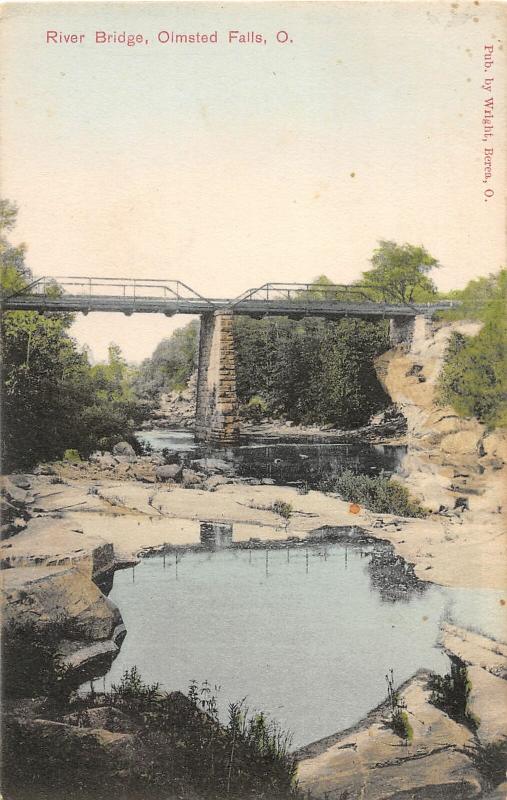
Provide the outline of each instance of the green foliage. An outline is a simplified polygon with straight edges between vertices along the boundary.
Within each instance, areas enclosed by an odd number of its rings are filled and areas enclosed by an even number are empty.
[[[2,628],[2,655],[3,689],[5,696],[13,698],[47,695],[54,699],[67,696],[70,692],[69,676],[57,653],[59,644],[63,638],[72,638],[74,632],[72,626],[67,618],[63,617],[39,628],[32,622],[10,622]]]
[[[286,520],[289,520],[293,512],[293,508],[291,504],[281,500],[275,500],[271,506],[271,510]]]
[[[0,199],[0,294],[9,295],[18,291],[23,288],[27,281],[31,280],[31,274],[24,261],[26,247],[22,244],[14,248],[6,239],[5,234],[14,228],[17,214],[17,207],[7,200]]]
[[[86,697],[77,697],[58,712],[63,719],[70,712],[78,724],[89,725],[88,711],[95,707],[109,706],[111,723],[105,724],[109,729],[131,733],[127,749],[122,749],[119,762],[111,759],[110,748],[98,746],[95,737],[63,735],[56,749],[55,738],[40,735],[40,730],[11,724],[8,733],[8,746],[4,753],[4,784],[12,797],[30,796],[30,800],[53,798],[79,797],[103,800],[116,796],[139,800],[185,797],[206,800],[303,800],[295,784],[296,759],[290,752],[291,737],[262,713],[249,714],[243,703],[230,703],[228,721],[224,724],[219,723],[215,692],[205,680],[200,689],[193,681],[187,698],[179,692],[166,695],[145,684],[135,667],[124,674],[118,687],[108,694],[94,693]]]
[[[63,456],[64,460],[68,461],[72,463],[78,463],[82,460],[77,450],[73,449],[66,449]]]
[[[471,754],[476,767],[479,771],[485,781],[487,789],[491,789],[504,781],[507,771],[507,737],[503,736],[501,739],[485,744],[477,744],[472,750]]]
[[[436,674],[431,676],[428,683],[428,687],[431,691],[430,702],[445,712],[453,719],[468,726],[474,731],[478,726],[478,722],[468,708],[468,703],[471,690],[471,686],[466,665],[457,656],[450,657],[451,663],[450,673],[442,676]]]
[[[405,701],[401,698],[399,693],[394,684],[394,674],[392,668],[389,674],[385,674],[388,690],[388,701],[390,709],[390,715],[385,724],[398,736],[408,744],[413,740],[413,730],[410,724]]]
[[[363,273],[360,284],[369,288],[373,299],[402,303],[423,302],[434,298],[436,294],[436,289],[435,285],[428,275],[431,270],[439,266],[438,261],[428,253],[424,246],[414,246],[409,244],[399,245],[394,241],[379,240],[379,247],[375,250],[371,262],[374,268]]]
[[[273,797],[298,797],[295,782],[297,767],[297,761],[290,751],[292,739],[291,735],[283,730],[276,721],[268,720],[262,711],[250,715],[243,702],[229,704],[229,721],[227,732],[231,741],[231,749],[226,790],[227,796],[232,795],[238,797],[243,797],[241,782],[237,778],[233,768],[237,769],[243,760],[251,765],[257,787],[257,792],[262,792],[262,796]]]
[[[290,419],[298,423],[332,424],[345,428],[357,427],[366,423],[371,415],[387,405],[388,399],[379,382],[373,366],[374,358],[389,347],[386,324],[351,319],[329,322],[316,318],[295,321],[284,318],[251,319],[247,317],[236,317],[234,323],[235,344],[237,359],[237,389],[240,402],[248,405],[253,398],[263,398],[266,415]]]
[[[145,708],[149,708],[153,703],[159,694],[160,684],[156,683],[149,685],[144,682],[136,665],[130,669],[126,669],[121,678],[119,684],[112,684],[111,689],[112,701],[118,700],[128,705],[134,704],[138,707]]]
[[[463,313],[477,319],[481,319],[484,324],[477,335],[471,337],[456,332],[451,337],[444,360],[444,365],[439,379],[438,394],[440,402],[450,404],[461,416],[474,417],[491,428],[507,426],[507,316],[505,312],[507,296],[507,271],[503,270],[497,275],[471,282],[463,292],[466,302]]]
[[[359,504],[377,513],[387,513],[410,517],[425,517],[428,512],[413,499],[407,489],[398,482],[383,474],[375,476],[354,473],[350,470],[346,470],[339,475],[331,477],[321,483],[320,487],[322,491],[337,493],[344,500]]]
[[[458,320],[466,320],[485,321],[491,301],[498,289],[498,284],[502,281],[505,270],[501,270],[499,273],[477,278],[470,281],[464,289],[449,291],[444,298],[455,301],[460,305],[438,313],[438,317],[449,321]]]
[[[268,406],[265,400],[259,395],[253,395],[245,405],[241,406],[240,411],[242,418],[249,421],[258,423],[265,417],[268,411]]]
[[[156,398],[161,392],[178,391],[185,388],[191,375],[197,367],[199,330],[199,321],[193,321],[182,328],[178,329],[168,338],[162,340],[157,346],[151,358],[145,359],[133,379],[133,389],[140,398]]]
[[[105,449],[121,439],[132,439],[134,429],[143,417],[143,409],[129,387],[130,372],[116,345],[111,345],[107,364],[90,366],[86,352],[80,352],[68,331],[73,319],[71,314],[40,314],[33,312],[7,312],[2,317],[2,460],[4,470],[30,469],[39,462],[61,458],[67,450],[75,450],[83,457],[98,447]],[[14,223],[16,208],[4,200],[0,205],[0,276],[4,293],[26,288],[31,275],[24,264],[24,247],[11,248],[3,237],[3,231],[11,229]],[[54,293],[60,291],[55,284]]]

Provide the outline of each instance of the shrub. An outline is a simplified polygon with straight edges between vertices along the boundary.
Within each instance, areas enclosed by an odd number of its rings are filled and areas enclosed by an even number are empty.
[[[117,700],[128,705],[135,704],[141,707],[150,707],[159,694],[160,684],[156,683],[149,685],[144,683],[136,665],[130,669],[126,669],[123,674],[119,684],[112,684],[111,689],[112,701]]]
[[[443,676],[437,675],[432,675],[427,685],[431,690],[430,702],[442,710],[455,720],[466,725],[473,730],[477,729],[479,722],[470,711],[468,707],[469,696],[471,691],[471,686],[466,665],[457,656],[452,656],[450,673]]]
[[[295,779],[297,768],[297,761],[290,751],[292,740],[290,733],[284,731],[276,721],[268,720],[262,712],[254,712],[251,716],[242,702],[229,704],[229,723],[227,729],[230,742],[230,753],[226,789],[226,796],[244,797],[243,791],[247,788],[241,775],[247,763],[250,768],[251,788],[257,792],[254,796],[281,797],[297,797]]]
[[[291,504],[284,501],[279,500],[275,500],[272,505],[271,508],[272,511],[280,516],[287,521],[289,520],[293,512],[293,508]]]
[[[413,499],[407,489],[397,481],[384,474],[377,476],[370,476],[362,474],[356,474],[349,470],[345,470],[342,474],[322,481],[319,488],[323,491],[337,493],[344,500],[361,505],[377,513],[387,513],[410,517],[425,517],[428,512]]]
[[[110,752],[87,737],[63,736],[58,748],[50,747],[40,733],[15,724],[9,730],[8,747],[4,752],[4,785],[9,797],[28,797],[32,800],[63,799],[71,796],[107,800],[115,796],[141,800],[181,797],[214,800],[227,797],[231,800],[303,800],[295,783],[296,759],[290,752],[291,737],[260,713],[249,715],[242,702],[230,704],[228,722],[222,725],[218,720],[216,692],[206,680],[200,687],[193,680],[187,697],[178,692],[167,695],[158,692],[158,684],[149,685],[144,682],[137,668],[133,667],[124,673],[120,681],[109,694],[94,693],[86,697],[76,696],[56,713],[60,719],[73,712],[79,721],[86,719],[88,709],[108,705],[120,711],[118,730],[134,731],[127,750],[122,750],[120,763],[111,759]]]
[[[240,412],[243,419],[256,423],[260,422],[268,413],[268,407],[266,401],[259,395],[253,395],[246,404],[241,407]]]
[[[475,417],[490,428],[507,426],[507,319],[505,315],[505,304],[507,296],[507,270],[501,270],[498,274],[472,281],[458,296],[462,304],[455,312],[461,318],[470,318],[484,321],[481,329],[474,337],[455,332],[450,339],[438,385],[438,398],[441,403],[451,405],[460,416]]]
[[[487,789],[491,789],[503,781],[507,772],[507,737],[503,736],[501,739],[484,745],[478,744],[472,749],[471,754],[476,767],[479,771],[485,780]]]
[[[81,463],[81,457],[79,453],[76,449],[66,449],[63,456],[64,460],[73,463]]]
[[[2,648],[3,690],[8,697],[28,697],[46,694],[54,699],[67,696],[71,690],[69,676],[57,653],[62,638],[71,638],[75,634],[68,620],[63,618],[39,629],[31,621],[21,624],[10,622],[2,631]]]

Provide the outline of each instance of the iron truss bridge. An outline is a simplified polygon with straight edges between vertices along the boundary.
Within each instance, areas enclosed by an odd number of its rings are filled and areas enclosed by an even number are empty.
[[[222,311],[259,318],[267,316],[286,316],[297,319],[307,316],[316,316],[334,319],[343,317],[374,318],[412,317],[421,314],[430,315],[458,304],[451,301],[442,301],[432,304],[414,304],[374,301],[368,296],[368,286],[350,286],[334,284],[282,283],[270,283],[251,289],[232,299],[204,297],[180,280],[79,277],[41,277],[16,293],[3,296],[0,300],[2,311],[35,311],[40,313],[91,312],[119,312],[128,315],[135,313],[161,313],[171,317],[176,313],[197,315]]]

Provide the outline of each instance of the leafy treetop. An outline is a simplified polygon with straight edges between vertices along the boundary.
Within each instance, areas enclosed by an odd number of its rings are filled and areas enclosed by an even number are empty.
[[[437,260],[422,246],[415,246],[407,243],[400,246],[394,241],[380,240],[379,246],[374,252],[371,261],[373,269],[363,272],[360,283],[369,288],[374,299],[406,303],[425,301],[436,295],[436,286],[427,275],[431,270],[440,266]]]

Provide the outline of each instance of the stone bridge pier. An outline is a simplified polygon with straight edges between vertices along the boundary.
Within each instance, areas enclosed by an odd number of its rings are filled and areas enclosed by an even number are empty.
[[[431,322],[431,317],[423,314],[419,314],[414,316],[399,316],[391,318],[389,331],[390,337],[390,346],[394,347],[400,344],[404,345],[407,350],[417,349],[424,346],[424,344],[429,335]]]
[[[239,441],[239,406],[236,391],[236,374],[233,332],[233,313],[229,310],[219,310],[201,315],[195,432],[195,440],[221,446],[237,445]]]
[[[236,371],[233,332],[233,312],[227,309],[218,309],[201,314],[195,429],[195,437],[197,441],[217,446],[233,446],[238,444],[240,431],[239,418],[239,405],[236,390]],[[390,337],[391,347],[401,344],[408,350],[415,352],[424,349],[428,333],[430,317],[424,314],[397,316],[390,319]]]

